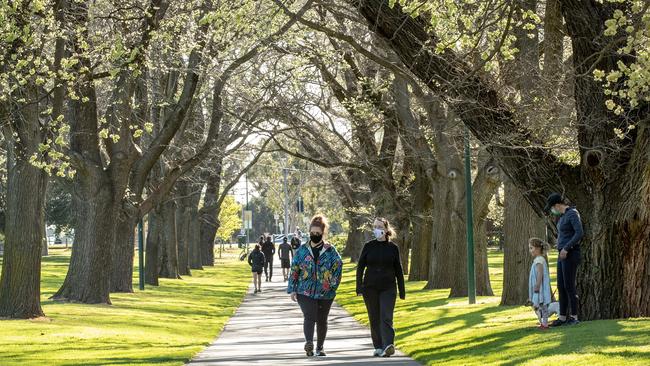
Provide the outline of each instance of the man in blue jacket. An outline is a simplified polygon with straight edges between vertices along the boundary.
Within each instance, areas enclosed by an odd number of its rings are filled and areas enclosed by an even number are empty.
[[[557,245],[559,252],[557,267],[557,285],[559,294],[560,310],[559,318],[549,325],[553,326],[573,325],[578,323],[578,298],[576,288],[576,279],[577,269],[581,261],[580,242],[584,234],[583,227],[579,212],[575,208],[568,205],[566,200],[558,193],[553,193],[548,196],[545,211],[550,213],[554,216],[560,218],[557,222],[557,230],[558,234]]]

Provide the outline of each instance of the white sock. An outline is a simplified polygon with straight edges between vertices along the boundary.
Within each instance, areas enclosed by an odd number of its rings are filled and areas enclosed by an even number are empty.
[[[559,320],[564,321],[566,321],[566,316],[562,315],[560,315],[558,316]]]

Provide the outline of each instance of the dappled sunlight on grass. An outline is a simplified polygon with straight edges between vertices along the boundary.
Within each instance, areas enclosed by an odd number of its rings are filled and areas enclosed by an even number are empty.
[[[42,273],[42,287],[43,309],[48,318],[28,321],[10,320],[0,322],[0,365],[141,365],[181,365],[213,340],[241,302],[250,281],[250,272],[248,265],[235,259],[236,254],[228,252],[223,259],[218,259],[215,267],[192,271],[192,276],[184,276],[182,280],[161,279],[160,287],[147,286],[145,291],[128,294],[111,294],[113,305],[87,305],[55,302],[47,299],[58,289],[65,277],[70,252],[54,251],[50,257],[44,258]]]
[[[543,365],[563,363],[573,365],[650,365],[650,319],[609,320],[585,322],[573,327],[560,328],[542,332],[536,329],[537,321],[530,308],[521,306],[498,307],[502,285],[502,253],[491,250],[489,255],[492,286],[496,296],[491,297],[477,297],[477,305],[468,305],[466,298],[448,299],[449,290],[423,290],[425,282],[407,282],[407,300],[398,300],[395,312],[395,327],[397,334],[397,347],[424,364],[435,365]],[[342,284],[336,300],[364,324],[368,323],[363,299],[354,294],[356,265],[346,262]],[[550,260],[553,279],[556,259],[553,252]]]

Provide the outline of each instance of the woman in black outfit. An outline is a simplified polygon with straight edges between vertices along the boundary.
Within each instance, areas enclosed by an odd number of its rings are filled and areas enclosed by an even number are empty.
[[[366,306],[371,327],[371,336],[375,350],[374,357],[389,357],[395,353],[394,340],[395,334],[393,326],[393,316],[397,293],[396,286],[399,290],[400,299],[405,299],[405,291],[403,271],[401,264],[399,247],[389,240],[395,234],[386,218],[377,218],[374,222],[373,233],[376,239],[365,244],[358,262],[356,278],[356,289],[357,295],[362,294]]]
[[[255,293],[261,292],[261,275],[265,262],[265,256],[262,252],[259,244],[256,244],[254,250],[250,253],[248,258],[248,262],[251,267],[251,270],[253,274],[253,280],[255,289]]]

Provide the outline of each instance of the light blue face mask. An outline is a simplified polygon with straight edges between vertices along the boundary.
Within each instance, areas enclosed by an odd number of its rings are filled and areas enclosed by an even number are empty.
[[[384,235],[384,230],[376,228],[374,228],[373,231],[373,233],[376,239],[379,239],[383,237]]]
[[[556,208],[551,208],[551,210],[550,210],[552,215],[557,216],[561,216],[561,212],[555,209]]]

